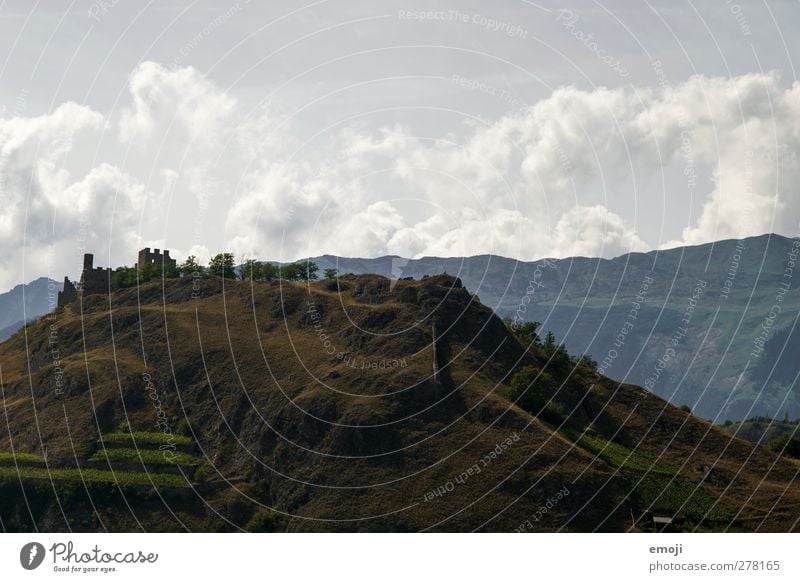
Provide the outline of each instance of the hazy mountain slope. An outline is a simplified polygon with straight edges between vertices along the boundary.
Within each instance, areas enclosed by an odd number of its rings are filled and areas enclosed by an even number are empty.
[[[741,419],[760,414],[800,416],[800,396],[789,389],[800,370],[800,362],[786,346],[800,345],[800,331],[792,327],[800,308],[800,290],[780,286],[793,281],[785,276],[798,241],[774,235],[647,253],[634,253],[610,260],[582,258],[525,262],[491,256],[463,258],[426,258],[408,261],[393,256],[374,259],[344,259],[328,256],[315,258],[321,268],[336,267],[343,273],[375,272],[388,276],[403,277],[446,272],[461,277],[466,287],[501,315],[539,321],[568,345],[571,352],[592,354],[607,375],[645,386],[678,405],[689,404],[698,415],[718,420]],[[754,342],[768,337],[763,352]],[[780,305],[780,313],[770,319],[775,304]],[[762,337],[765,325],[770,332]]]
[[[43,277],[24,285],[18,285],[7,292],[0,294],[0,341],[7,339],[28,320],[34,319],[48,312],[56,306],[58,292],[62,289],[62,284]]]
[[[118,292],[111,298],[93,295],[81,306],[73,305],[30,327],[28,333],[0,345],[5,430],[0,433],[0,452],[46,456],[17,459],[24,465],[0,465],[0,515],[4,529],[149,530],[287,529],[293,531],[516,530],[575,531],[643,529],[649,527],[648,510],[677,514],[680,529],[791,530],[800,512],[800,494],[792,484],[800,465],[730,436],[641,389],[604,379],[585,366],[547,364],[538,346],[528,351],[491,310],[480,304],[450,276],[397,283],[374,275],[310,284],[224,282],[213,278],[173,280]],[[538,418],[508,401],[510,378],[525,365],[543,368],[555,379],[546,384],[552,407]],[[188,434],[179,448],[186,459],[166,466],[141,431]],[[113,459],[108,454],[121,455],[128,423],[135,441],[150,457]],[[541,507],[565,490],[547,513]]]

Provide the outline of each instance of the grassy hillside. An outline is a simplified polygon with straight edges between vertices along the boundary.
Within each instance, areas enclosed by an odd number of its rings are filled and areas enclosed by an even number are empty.
[[[792,485],[800,463],[731,436],[640,388],[616,382],[509,327],[451,276],[393,283],[381,276],[347,276],[331,282],[255,284],[210,278],[154,282],[107,296],[92,296],[34,324],[1,346],[3,426],[0,436],[0,517],[5,530],[226,531],[621,531],[650,529],[653,512],[674,514],[679,530],[790,531],[800,513],[800,494]]]

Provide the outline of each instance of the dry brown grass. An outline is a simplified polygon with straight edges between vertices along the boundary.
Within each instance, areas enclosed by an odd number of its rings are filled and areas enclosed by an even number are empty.
[[[50,321],[44,320],[28,329],[28,343],[19,337],[0,345],[6,411],[12,431],[0,430],[0,450],[43,451],[68,466],[75,453],[126,422],[135,431],[158,431],[154,391],[172,430],[187,423],[204,463],[201,490],[181,511],[206,515],[203,499],[222,514],[246,521],[257,508],[252,498],[290,515],[290,530],[513,530],[535,514],[547,497],[565,485],[572,491],[535,529],[579,531],[628,529],[631,510],[641,515],[650,505],[633,486],[641,476],[580,446],[555,424],[544,422],[506,400],[510,369],[525,364],[544,366],[538,353],[527,353],[488,308],[475,303],[447,277],[399,282],[392,291],[383,277],[342,277],[339,288],[329,283],[244,283],[207,278],[200,281],[201,298],[192,299],[192,280],[156,282],[111,297],[89,297],[83,307],[59,311],[55,321],[65,385],[61,394],[56,390],[48,339]],[[743,442],[635,387],[618,385],[583,368],[564,380],[556,399],[581,431],[591,422],[596,435],[657,459],[732,516],[744,508],[736,522],[708,521],[700,527],[753,529],[760,516],[767,516],[765,529],[786,531],[797,517],[800,497],[792,484],[799,465]],[[499,443],[515,434],[519,438],[498,457],[446,494],[426,502],[426,494],[450,482],[477,463]],[[329,353],[306,313],[309,300],[316,304],[323,329],[337,352],[347,352],[356,362],[355,368]],[[432,381],[431,316],[439,322],[444,367],[441,384]],[[143,505],[152,528],[175,529],[164,507]],[[405,359],[403,367],[363,370],[361,362]],[[230,481],[262,492],[245,496],[225,485],[217,471]],[[219,519],[192,521],[200,529],[231,528]],[[232,509],[232,495],[250,509]],[[684,521],[688,530],[700,525],[695,521]],[[150,376],[153,388],[149,391],[143,374]]]

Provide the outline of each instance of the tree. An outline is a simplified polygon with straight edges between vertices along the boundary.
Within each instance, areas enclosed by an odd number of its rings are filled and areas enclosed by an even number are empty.
[[[537,414],[544,409],[549,400],[548,394],[555,384],[550,374],[532,366],[525,366],[513,376],[509,395],[512,401],[525,410],[532,413]]]
[[[245,526],[245,530],[252,533],[267,533],[282,532],[286,530],[287,522],[287,517],[270,510],[261,509],[253,515]]]
[[[584,365],[594,370],[598,370],[598,363],[593,357],[588,354],[584,354],[579,356],[574,359],[574,363],[577,365]]]
[[[280,271],[280,277],[283,279],[292,281],[301,279],[302,273],[302,267],[296,263],[292,263],[285,265],[281,265],[279,269]]]
[[[319,267],[315,263],[311,261],[307,261],[305,265],[305,276],[306,280],[314,280],[318,279],[318,275]]]
[[[177,267],[170,264],[148,264],[138,271],[138,277],[139,283],[141,283],[155,279],[161,279],[179,277],[179,272]]]
[[[124,266],[116,269],[112,277],[112,289],[120,289],[132,287],[136,285],[138,281],[137,272],[137,268]]]
[[[338,270],[335,268],[329,268],[324,270],[324,276],[326,280],[333,280],[337,278],[338,274]]]
[[[540,341],[537,332],[541,325],[541,323],[536,321],[520,323],[516,321],[512,323],[511,330],[523,343],[528,344],[539,345]]]
[[[557,348],[555,336],[552,331],[548,331],[545,337],[544,346],[545,354],[549,357],[553,356]]]
[[[208,270],[211,275],[224,278],[236,278],[234,259],[234,255],[231,253],[220,253],[211,258],[209,263]]]
[[[254,259],[245,259],[240,268],[240,276],[241,280],[257,281],[261,279],[262,268],[260,263]]]
[[[267,262],[260,265],[259,280],[268,281],[272,281],[278,278],[280,273],[279,267],[271,263]]]
[[[201,274],[206,270],[198,263],[196,255],[189,255],[185,261],[178,266],[178,270],[181,275],[191,277],[197,274]]]
[[[178,276],[178,269],[170,265],[149,264],[140,270],[138,266],[130,267],[125,266],[115,269],[112,278],[112,289],[121,289],[133,287],[150,281],[156,279],[174,278]]]
[[[284,279],[293,281],[314,280],[318,278],[317,271],[318,273],[319,268],[316,264],[310,261],[301,262],[303,261],[281,266],[280,271],[281,277]]]
[[[800,439],[793,437],[791,433],[786,433],[772,440],[766,445],[768,449],[779,454],[781,453],[796,458],[800,458]]]

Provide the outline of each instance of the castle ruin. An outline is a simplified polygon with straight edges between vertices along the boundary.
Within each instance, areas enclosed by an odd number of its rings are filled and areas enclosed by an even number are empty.
[[[93,254],[87,253],[84,257],[82,273],[78,286],[78,290],[84,294],[91,294],[106,293],[110,292],[113,274],[112,268],[107,268],[93,267],[93,262],[94,258]]]
[[[154,249],[154,252],[150,252],[150,248],[147,247],[139,251],[138,256],[137,268],[141,271],[145,269],[146,266],[151,265],[163,266],[167,268],[172,267],[172,268],[176,267],[176,260],[169,257],[169,250],[164,250],[163,255],[158,248]]]
[[[93,267],[94,255],[86,252],[83,259],[83,266],[80,279],[77,283],[70,281],[68,277],[64,278],[63,290],[58,295],[58,303],[59,307],[75,301],[79,296],[93,294],[108,293],[112,291],[113,276],[116,271],[109,268]],[[175,269],[177,262],[169,256],[169,249],[162,252],[158,248],[151,252],[149,246],[139,251],[136,267],[140,272],[149,266],[155,265],[159,267]]]

